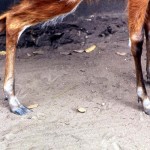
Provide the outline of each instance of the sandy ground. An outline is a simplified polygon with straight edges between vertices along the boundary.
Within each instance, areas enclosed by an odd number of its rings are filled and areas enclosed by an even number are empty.
[[[2,70],[0,74],[1,79],[0,84],[0,150],[148,150],[150,147],[150,117],[144,114],[142,110],[141,105],[137,103],[137,99],[135,91],[135,77],[133,61],[128,46],[128,35],[126,24],[117,29],[117,32],[101,39],[97,37],[96,32],[88,37],[89,42],[87,42],[83,48],[81,45],[80,49],[84,49],[94,44],[98,47],[93,52],[89,53],[76,53],[72,51],[77,48],[72,44],[65,45],[54,50],[49,50],[49,47],[31,48],[26,48],[18,49],[18,56],[16,60],[16,89],[17,95],[21,102],[27,106],[33,104],[40,104],[37,108],[33,109],[33,112],[24,116],[18,116],[9,112],[7,101],[3,101],[3,92],[2,87],[4,75],[4,57],[0,57],[0,67]],[[118,22],[125,19],[124,15],[116,15],[117,16],[110,15],[106,15],[107,19],[106,24],[110,24],[114,19]],[[28,57],[26,54],[31,53],[36,50],[42,50],[45,54]],[[78,107],[83,107],[87,110],[84,114],[77,111]],[[125,56],[116,55],[116,52],[126,52]],[[69,56],[67,52],[72,53]],[[145,54],[142,59],[145,60]],[[97,24],[97,26],[101,26],[101,24]],[[110,25],[115,25],[115,23]]]

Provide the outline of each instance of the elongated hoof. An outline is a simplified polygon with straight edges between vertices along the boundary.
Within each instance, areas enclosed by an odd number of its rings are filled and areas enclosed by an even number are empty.
[[[19,107],[15,108],[11,110],[13,113],[21,116],[26,114],[32,111],[26,107],[22,105]]]
[[[148,98],[144,100],[143,103],[144,112],[148,115],[150,115],[150,100]]]

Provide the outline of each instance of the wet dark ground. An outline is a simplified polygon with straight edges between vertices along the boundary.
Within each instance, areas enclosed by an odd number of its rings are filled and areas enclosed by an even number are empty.
[[[126,20],[122,19],[121,21],[119,17],[112,18],[110,21],[110,17],[104,16],[106,17],[102,17],[95,14],[85,18],[86,17],[79,17],[79,19],[76,15],[72,15],[69,19],[65,19],[62,23],[58,23],[57,25],[45,26],[43,28],[42,24],[37,25],[33,27],[28,28],[22,35],[20,39],[18,44],[18,48],[37,47],[45,46],[49,46],[51,50],[52,49],[55,49],[63,45],[68,44],[70,43],[75,44],[80,47],[84,46],[87,43],[94,42],[98,40],[100,41],[104,39],[104,38],[114,34],[115,33],[121,28],[126,25]],[[0,50],[5,50],[5,33],[1,33],[0,36]],[[91,35],[95,35],[94,36],[93,40],[89,38]]]
[[[92,34],[96,34],[99,38],[99,40],[103,37],[108,36],[114,33],[117,29],[125,24],[125,21],[120,22],[115,24],[115,26],[107,23],[108,18],[99,17],[95,14],[102,13],[101,14],[108,12],[107,13],[111,12],[114,13],[121,13],[125,11],[126,3],[126,1],[122,0],[112,0],[114,1],[106,0],[101,0],[98,2],[94,2],[90,4],[83,2],[81,4],[78,8],[75,13],[68,16],[63,23],[52,26],[41,28],[41,25],[37,25],[26,30],[26,31],[22,36],[18,44],[18,48],[25,47],[32,47],[49,46],[53,49],[65,44],[72,43],[80,45],[85,45],[85,43],[89,41],[87,37]],[[1,13],[7,10],[12,6],[18,3],[21,0],[4,0],[0,1],[0,11]],[[5,50],[5,33],[0,33],[0,50]],[[118,20],[115,17],[114,21],[112,18],[112,23],[113,23]],[[94,14],[96,15],[94,17],[90,14]],[[100,24],[101,27],[98,27],[97,24]],[[87,17],[91,15],[90,19]],[[80,36],[78,36],[79,34],[78,33],[80,32]],[[89,19],[84,19],[87,18]]]

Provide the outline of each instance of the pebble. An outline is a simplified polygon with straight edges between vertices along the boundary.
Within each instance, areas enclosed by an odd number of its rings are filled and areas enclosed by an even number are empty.
[[[35,116],[30,116],[26,119],[31,119],[35,120],[39,119]]]
[[[121,149],[119,145],[115,142],[112,143],[113,149],[114,150],[120,150]]]
[[[11,140],[13,138],[13,134],[11,133],[7,134],[6,134],[4,138],[4,139],[9,140]]]
[[[100,104],[103,106],[105,106],[105,103]]]
[[[82,107],[79,107],[78,110],[80,113],[85,113],[86,111],[86,109]]]

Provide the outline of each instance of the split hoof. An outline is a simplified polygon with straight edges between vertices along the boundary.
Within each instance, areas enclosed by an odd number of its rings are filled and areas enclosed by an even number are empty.
[[[26,107],[22,105],[18,107],[11,110],[13,113],[21,116],[26,114],[32,111]]]

